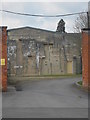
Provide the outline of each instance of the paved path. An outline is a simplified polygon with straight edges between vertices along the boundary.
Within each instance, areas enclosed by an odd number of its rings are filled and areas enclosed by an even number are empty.
[[[88,116],[88,108],[87,110],[88,104],[88,94],[85,92],[79,89],[75,86],[74,87],[74,82],[75,82],[81,79],[82,78],[70,78],[66,79],[62,78],[64,79],[46,80],[36,80],[24,82],[19,86],[22,88],[22,91],[15,91],[11,92],[3,93],[3,117],[16,117],[21,118],[19,117],[29,118],[33,118],[42,117],[47,118],[51,117],[56,118],[54,117],[61,118],[83,118],[87,118]]]

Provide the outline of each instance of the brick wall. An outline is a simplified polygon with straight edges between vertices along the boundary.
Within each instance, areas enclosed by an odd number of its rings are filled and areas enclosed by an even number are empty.
[[[7,28],[8,27],[0,27],[0,49],[1,47],[0,52],[0,70],[1,70],[0,74],[1,72],[0,77],[2,81],[2,90],[5,91],[7,90],[7,30],[6,32]]]
[[[89,74],[90,68],[89,64],[90,58],[90,53],[89,55],[90,47],[90,43],[89,45],[90,41],[89,43],[90,39],[90,30],[86,30],[84,29],[82,33],[82,40],[83,38],[82,43],[82,71],[83,83],[83,87],[86,88],[90,87],[90,78],[89,80],[90,76],[90,72]]]

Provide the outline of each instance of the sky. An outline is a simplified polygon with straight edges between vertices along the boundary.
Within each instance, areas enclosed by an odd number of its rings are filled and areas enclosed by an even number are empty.
[[[27,13],[34,14],[51,15],[65,14],[69,13],[73,13],[87,11],[88,9],[88,2],[2,2],[1,7],[0,5],[0,9],[8,10],[16,12]],[[27,26],[37,28],[44,29],[52,31],[56,31],[57,25],[61,18],[62,19],[65,21],[66,32],[74,32],[73,26],[74,28],[75,21],[78,15],[72,16],[63,17],[57,18],[43,18],[35,17],[23,16],[15,15],[8,13],[4,13],[0,12],[0,18],[2,18],[2,21],[0,21],[0,24],[6,26],[8,26],[8,29],[18,28],[19,27],[23,27]]]

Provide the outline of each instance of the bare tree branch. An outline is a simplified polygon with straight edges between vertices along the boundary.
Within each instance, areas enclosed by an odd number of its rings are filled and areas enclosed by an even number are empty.
[[[73,28],[74,28],[75,32],[79,32],[77,33],[81,32],[81,29],[86,28],[88,24],[87,15],[88,14],[80,14],[75,21],[75,24]]]

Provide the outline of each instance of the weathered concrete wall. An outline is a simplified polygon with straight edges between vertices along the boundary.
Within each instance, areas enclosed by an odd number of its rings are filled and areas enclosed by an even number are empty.
[[[61,73],[60,64],[60,59],[59,48],[55,48],[53,44],[44,44],[44,48],[45,56],[42,60],[41,58],[41,66],[40,64],[41,68],[41,74],[47,74],[45,75],[50,74],[48,75],[55,74],[60,74]]]
[[[25,28],[21,28],[10,30],[8,30],[8,54],[9,62],[8,60],[9,75],[19,75],[23,76],[40,75],[62,74],[66,74],[68,73],[67,68],[67,63],[71,61],[72,67],[72,74],[81,73],[81,34],[71,33],[65,33],[61,34],[54,32],[43,30],[27,27]]]
[[[38,51],[36,47],[36,42],[35,44],[34,40],[31,39],[27,40],[29,39],[25,40],[24,39],[22,40],[17,40],[19,41],[13,40],[8,40],[8,74],[11,75],[26,76],[33,75],[37,74],[37,66],[38,62],[37,64],[37,59],[36,59]]]
[[[7,29],[6,31],[7,27],[0,27],[0,50],[1,48],[0,53],[0,83],[2,79],[2,89],[3,91],[7,91]]]
[[[16,41],[15,40],[9,41],[9,39],[7,43],[8,49],[7,53],[8,57],[8,68],[7,66],[8,71],[8,75],[11,74],[16,74],[16,69],[14,69],[16,65],[16,54],[17,48]]]

